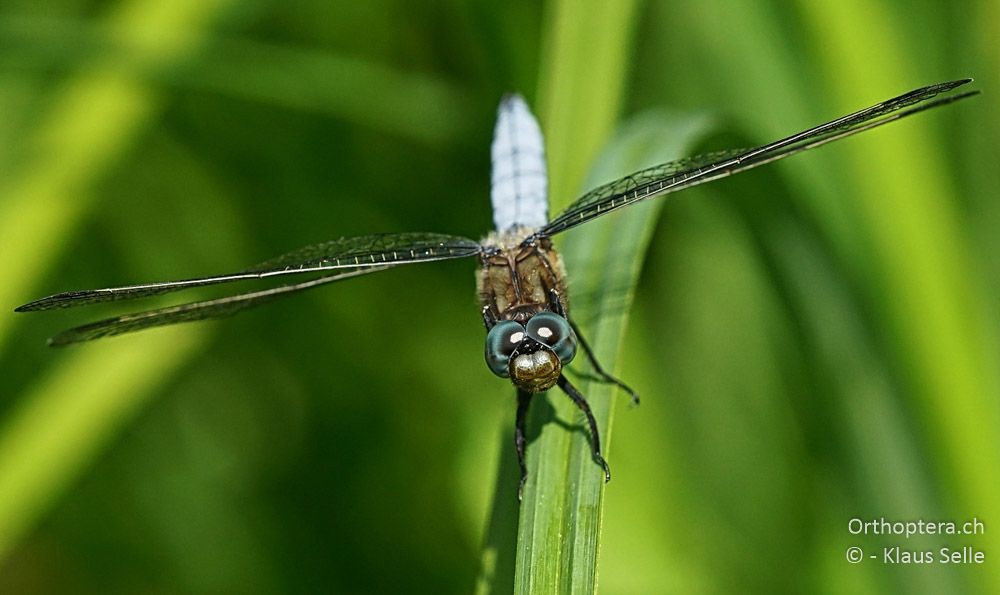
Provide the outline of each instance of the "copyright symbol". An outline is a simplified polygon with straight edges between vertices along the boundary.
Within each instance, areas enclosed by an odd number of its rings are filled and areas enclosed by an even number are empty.
[[[863,552],[861,548],[856,546],[851,546],[846,551],[846,558],[849,563],[855,564],[861,562],[863,559]]]

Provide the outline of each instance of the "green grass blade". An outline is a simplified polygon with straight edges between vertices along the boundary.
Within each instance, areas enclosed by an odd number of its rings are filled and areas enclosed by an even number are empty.
[[[540,73],[540,115],[547,139],[551,209],[555,212],[566,206],[579,187],[586,170],[612,130],[617,119],[632,38],[635,3],[553,2],[548,8]],[[572,441],[569,432],[553,432],[554,423],[539,437],[539,421],[552,415],[545,398],[537,397],[529,421],[529,440],[533,446],[529,459],[533,475],[526,488],[525,499],[520,508],[513,578],[498,571],[511,568],[508,551],[491,552],[502,559],[487,560],[490,550],[484,551],[484,568],[493,563],[492,592],[508,592],[511,581],[516,593],[539,592],[592,591],[596,586],[597,541],[600,522],[600,486],[584,493],[574,491],[577,486],[569,481],[572,469],[580,470],[580,457],[567,458]],[[513,518],[506,509],[509,503],[504,493],[505,475],[500,473],[487,544],[497,546],[506,542],[511,530],[502,521]],[[504,450],[500,470],[509,469],[510,448]],[[567,549],[551,542],[561,537],[574,546]],[[573,537],[576,527],[587,535],[580,544]],[[490,592],[489,588],[481,582],[479,592]],[[594,345],[599,353],[607,351],[603,345]],[[561,401],[555,407],[567,407],[569,401]],[[566,499],[572,491],[578,496],[572,501]],[[567,523],[572,523],[570,532],[562,532]],[[587,506],[579,515],[578,506]]]
[[[618,115],[632,38],[634,2],[615,3],[556,1],[548,5],[543,33],[538,109],[546,139],[549,179],[550,209],[555,212],[565,207],[576,193],[593,158],[612,131]],[[548,592],[562,591],[559,578],[574,574],[565,572],[566,565],[573,563],[559,546],[545,549],[549,538],[560,531],[565,501],[551,496],[543,486],[567,488],[566,477],[550,476],[548,466],[540,464],[544,458],[558,463],[567,459],[568,436],[550,432],[535,440],[546,399],[537,396],[529,422],[530,462],[534,479],[529,480],[519,512],[511,506],[514,490],[510,472],[513,455],[509,446],[502,451],[491,519],[483,551],[477,593]],[[599,505],[591,509],[593,547],[591,560],[575,559],[592,584],[596,581],[596,544],[599,510]],[[511,541],[518,513],[516,550],[504,549]]]
[[[976,259],[962,221],[961,199],[926,128],[909,126],[858,145],[857,159],[850,163],[850,177],[858,183],[857,206],[874,255],[866,264],[873,303],[891,338],[899,363],[907,375],[918,412],[925,420],[925,431],[934,445],[935,471],[953,491],[954,503],[965,510],[980,510],[997,503],[1000,466],[996,446],[1000,441],[997,425],[982,422],[996,417],[998,339],[995,325],[981,324],[981,317],[995,301],[975,272]],[[804,13],[813,30],[838,58],[825,64],[840,89],[874,88],[900,76],[896,64],[906,64],[904,41],[891,33],[873,37],[873,19],[855,26],[830,26],[829,14],[823,23],[811,6]],[[877,39],[876,53],[887,58],[874,63],[855,50],[860,39]],[[1000,547],[997,532],[989,532],[978,542],[984,549]],[[838,3],[838,16],[860,8],[861,2]],[[988,580],[1000,585],[1000,570],[991,566]],[[893,167],[877,167],[884,155],[893,155]]]
[[[997,424],[983,421],[996,419],[998,341],[995,324],[983,323],[983,316],[996,300],[976,272],[977,259],[966,228],[960,192],[946,166],[941,147],[930,135],[928,125],[914,125],[861,143],[844,173],[854,182],[859,226],[874,257],[864,261],[863,274],[869,298],[889,341],[928,442],[933,445],[931,466],[940,483],[949,486],[949,504],[960,510],[982,510],[996,506],[1000,466],[996,446],[1000,441]],[[817,13],[809,3],[803,3],[805,23],[823,46],[833,50],[823,55],[823,68],[848,101],[847,90],[874,89],[891,82],[899,88],[918,78],[905,66],[911,52],[901,31],[892,30],[874,37],[875,23],[882,15],[892,18],[888,3],[839,2],[833,15]],[[853,14],[863,6],[875,16],[855,26],[847,26],[837,20],[845,14]],[[996,531],[983,534],[976,544],[986,550],[1000,547]],[[983,571],[983,583],[1000,584],[1000,570],[994,565]],[[856,51],[860,40],[876,40],[862,52]],[[886,155],[892,155],[892,167],[877,167]],[[874,62],[868,58],[871,51],[883,58]]]
[[[591,592],[596,589],[604,481],[600,467],[592,460],[589,437],[583,430],[581,414],[560,391],[552,391],[545,397],[538,397],[529,432],[529,479],[521,509],[517,558],[517,592]],[[571,285],[571,313],[590,343],[601,363],[612,370],[621,345],[628,313],[646,249],[662,201],[652,201],[589,225],[587,231],[568,234],[562,248]],[[588,187],[684,154],[709,129],[706,117],[674,117],[658,113],[647,113],[628,122],[589,176]],[[586,378],[587,363],[577,362],[573,368],[584,374],[569,375],[588,400],[599,423],[605,454],[610,444],[614,398],[626,398],[624,393]]]

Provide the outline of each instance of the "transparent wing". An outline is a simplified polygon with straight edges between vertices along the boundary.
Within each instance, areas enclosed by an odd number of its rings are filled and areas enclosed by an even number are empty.
[[[272,259],[238,273],[176,281],[153,283],[102,289],[64,292],[43,298],[15,308],[19,312],[57,309],[102,302],[124,300],[163,294],[189,288],[252,279],[258,279],[275,276],[332,270],[377,267],[381,270],[387,264],[395,265],[469,257],[480,253],[479,242],[464,237],[430,233],[393,233],[351,237],[308,246]]]
[[[283,286],[211,300],[185,304],[124,315],[99,321],[67,330],[49,339],[48,343],[52,346],[62,346],[141,330],[159,326],[225,317],[278,298],[330,283],[387,269],[397,265],[382,265],[359,268],[333,275],[325,276],[305,282]]]
[[[730,175],[876,127],[928,109],[950,103],[979,93],[974,91],[943,97],[927,102],[936,96],[972,81],[972,79],[963,79],[924,87],[851,114],[768,144],[754,148],[722,151],[671,162],[645,169],[587,192],[539,231],[537,235],[554,235],[622,207],[659,195],[678,191],[699,184]]]

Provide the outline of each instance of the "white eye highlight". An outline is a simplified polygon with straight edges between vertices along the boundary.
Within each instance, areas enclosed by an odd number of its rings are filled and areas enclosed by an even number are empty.
[[[569,322],[563,317],[551,311],[542,311],[532,317],[525,326],[526,335],[550,348],[559,358],[562,364],[568,364],[576,354],[576,337]]]
[[[524,327],[515,321],[507,320],[499,322],[491,328],[487,334],[485,346],[485,357],[487,364],[496,375],[503,377],[508,377],[508,365],[510,357],[517,348],[520,342],[526,335]]]

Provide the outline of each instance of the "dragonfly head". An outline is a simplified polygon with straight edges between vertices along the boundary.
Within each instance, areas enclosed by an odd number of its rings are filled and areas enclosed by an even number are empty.
[[[576,336],[567,320],[559,315],[546,310],[535,315],[524,325],[512,320],[500,321],[488,332],[485,349],[486,361],[492,372],[501,377],[509,377],[518,388],[532,393],[547,390],[556,384],[560,376],[562,368],[575,357],[577,345]]]

